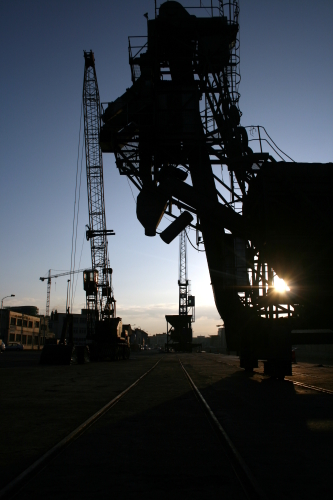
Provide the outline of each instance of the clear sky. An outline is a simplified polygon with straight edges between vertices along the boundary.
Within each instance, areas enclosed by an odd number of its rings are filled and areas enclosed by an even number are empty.
[[[83,50],[94,50],[101,102],[113,101],[131,85],[128,57],[128,36],[146,35],[146,20],[143,14],[147,12],[150,18],[154,18],[154,0],[12,0],[0,2],[1,71],[0,98],[0,213],[1,247],[0,299],[13,293],[16,298],[4,300],[4,305],[35,305],[45,314],[46,283],[38,280],[47,274],[48,270],[70,270],[75,182],[77,163],[84,63]],[[333,162],[332,120],[333,114],[333,65],[332,60],[333,38],[333,0],[240,0],[240,52],[242,125],[263,125],[279,147],[295,160],[301,162]],[[112,155],[104,155],[104,171],[107,227],[115,231],[116,236],[109,237],[109,250],[118,315],[127,323],[143,328],[150,334],[165,332],[165,314],[176,314],[178,309],[178,238],[168,246],[158,237],[148,239],[136,217],[134,200],[126,178],[118,174]],[[204,253],[198,253],[188,245],[188,274],[196,300],[196,320],[193,335],[214,334],[221,321],[215,307]],[[89,268],[91,264],[90,247],[84,239],[85,226],[88,222],[85,170],[83,170],[77,245],[76,268]],[[67,277],[52,280],[51,309],[65,310]],[[77,312],[86,305],[81,275],[78,275],[73,312]],[[182,1],[183,6],[198,4],[200,0]],[[210,6],[210,0],[202,0],[203,5]]]

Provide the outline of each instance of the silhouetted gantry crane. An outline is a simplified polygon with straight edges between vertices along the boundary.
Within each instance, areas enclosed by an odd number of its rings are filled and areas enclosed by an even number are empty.
[[[332,343],[333,302],[333,237],[332,164],[303,164],[277,161],[263,149],[259,133],[260,152],[256,153],[249,147],[247,129],[240,124],[241,114],[239,107],[239,46],[238,1],[211,1],[210,15],[202,8],[202,17],[193,16],[179,2],[171,1],[161,4],[154,19],[148,21],[147,41],[138,48],[130,41],[129,48],[132,85],[123,95],[102,108],[100,142],[102,152],[114,153],[120,174],[126,175],[139,191],[137,199],[137,216],[147,236],[155,236],[157,227],[166,213],[175,220],[160,235],[167,244],[189,225],[202,235],[216,306],[224,322],[228,349],[239,353],[241,366],[250,370],[258,365],[258,359],[265,359],[265,373],[281,378],[291,373],[291,347],[293,343]],[[291,291],[278,292],[274,287],[275,275],[286,280]]]

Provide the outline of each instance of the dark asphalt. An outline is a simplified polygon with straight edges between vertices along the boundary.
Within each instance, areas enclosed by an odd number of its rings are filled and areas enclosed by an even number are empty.
[[[15,499],[89,499],[93,498],[106,499],[112,498],[128,500],[142,498],[147,500],[179,498],[195,500],[223,498],[228,499],[243,499],[244,497],[223,451],[182,371],[176,356],[164,356],[158,366],[134,390],[129,393],[92,428],[69,447],[25,487]]]
[[[271,499],[309,499],[331,500],[333,496],[332,468],[333,428],[333,396],[292,384],[293,380],[333,390],[333,367],[300,363],[293,367],[293,376],[284,381],[271,380],[263,375],[262,363],[252,375],[243,371],[235,357],[210,354],[160,354],[153,351],[134,354],[129,362],[104,363],[67,367],[36,367],[32,358],[30,368],[11,369],[24,353],[11,353],[12,365],[1,372],[7,379],[1,395],[3,403],[0,418],[1,429],[12,428],[12,433],[2,433],[1,467],[3,480],[20,472],[24,466],[40,455],[132,383],[158,360],[162,360],[159,366],[90,430],[69,447],[24,488],[17,498],[116,498],[214,498],[237,499],[241,496],[220,444],[211,430],[178,364],[179,357],[258,482]],[[16,401],[11,390],[14,386],[21,399]]]

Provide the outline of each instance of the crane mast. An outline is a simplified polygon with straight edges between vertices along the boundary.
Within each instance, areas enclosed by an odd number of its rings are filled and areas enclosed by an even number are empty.
[[[47,318],[50,314],[49,311],[50,306],[50,302],[51,284],[51,270],[50,268],[48,275],[47,288],[47,292],[46,309],[46,314]]]
[[[89,220],[86,233],[87,240],[90,241],[92,265],[91,273],[86,274],[86,278],[91,276],[92,281],[85,286],[86,293],[86,306],[89,316],[97,320],[102,320],[106,317],[115,318],[115,303],[112,286],[112,271],[109,260],[107,235],[116,234],[111,230],[106,229],[105,207],[102,152],[99,144],[100,130],[100,100],[95,65],[94,55],[92,51],[88,52],[84,51],[84,57],[85,61],[83,94],[84,122],[86,165]]]
[[[186,240],[187,236],[186,229],[181,231],[179,238],[179,278],[178,282],[179,288],[179,316],[186,316],[190,315],[191,319],[191,323],[195,323],[195,297],[191,295],[191,291],[190,287],[191,283],[188,279],[187,268],[187,247]]]
[[[179,279],[178,283],[179,287],[179,315],[188,315],[188,287],[187,272],[186,249],[186,238],[185,229],[180,233],[179,240],[180,257],[179,270]]]

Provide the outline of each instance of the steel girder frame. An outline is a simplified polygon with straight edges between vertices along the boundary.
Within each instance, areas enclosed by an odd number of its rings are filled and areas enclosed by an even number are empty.
[[[171,207],[190,211],[199,217],[198,227],[202,232],[217,307],[231,334],[232,341],[240,351],[240,345],[235,339],[245,321],[243,311],[252,299],[254,295],[248,292],[248,284],[241,289],[225,279],[227,272],[224,265],[227,259],[225,247],[225,233],[223,222],[214,220],[214,216],[219,210],[218,204],[225,207],[225,212],[231,219],[234,212],[241,217],[243,197],[246,193],[247,185],[253,176],[252,162],[247,159],[239,166],[239,157],[248,154],[237,125],[230,123],[232,119],[227,113],[235,112],[239,96],[231,79],[228,65],[221,71],[214,71],[208,61],[204,62],[197,46],[193,55],[193,64],[188,65],[189,73],[186,77],[188,84],[187,99],[183,100],[177,110],[179,119],[186,114],[189,101],[198,101],[200,95],[204,96],[204,106],[201,106],[200,115],[192,115],[192,130],[184,133],[183,140],[171,135],[167,136],[155,132],[151,142],[153,150],[151,172],[152,181],[167,190],[169,195],[169,209],[167,213],[174,217]],[[145,181],[142,176],[140,143],[143,139],[139,126],[135,133],[124,143],[118,135],[118,145],[114,149],[119,174],[126,175],[140,191]],[[180,166],[191,174],[192,186],[192,194],[184,195],[182,186],[178,183],[179,191],[174,195],[175,183],[159,180],[159,174],[162,168],[154,159],[167,157],[169,165]],[[159,73],[154,75],[155,89],[158,100],[159,87],[158,82],[169,76],[172,80],[177,78],[166,61],[158,61]],[[230,182],[225,182],[212,172],[213,166],[229,165]],[[142,116],[148,112],[143,105],[138,113],[132,119],[139,123]],[[155,130],[159,111],[155,108],[150,114]],[[177,146],[180,141],[185,152],[181,162],[177,154]],[[268,159],[268,155],[256,156],[257,165],[262,165]],[[238,160],[236,172],[232,167],[232,159],[236,156]],[[140,66],[140,61],[133,59],[131,65]],[[133,84],[140,82],[140,77],[133,76]],[[182,68],[178,82],[185,75]],[[132,71],[132,75],[138,75],[137,71]],[[247,293],[246,302],[242,296]],[[230,192],[230,200],[225,199]],[[127,126],[132,122],[130,117]],[[107,118],[104,126],[107,128]],[[239,216],[238,223],[242,224]]]
[[[285,335],[295,315],[293,305],[284,297],[271,297],[274,273],[263,248],[252,237],[251,231],[247,226],[243,211],[249,188],[259,171],[275,160],[267,153],[255,153],[249,148],[246,130],[240,126],[239,96],[237,84],[238,73],[232,69],[237,63],[232,47],[237,46],[238,21],[235,14],[231,20],[220,19],[219,32],[221,46],[228,46],[228,57],[222,49],[218,59],[212,51],[217,44],[207,45],[207,39],[188,36],[194,23],[184,12],[172,13],[176,2],[162,4],[159,17],[148,22],[148,44],[142,45],[148,50],[130,58],[134,86],[113,103],[109,104],[102,116],[103,122],[103,151],[114,152],[119,173],[127,176],[141,192],[148,186],[152,195],[157,192],[166,196],[168,208],[161,211],[176,217],[171,207],[191,212],[198,217],[196,228],[202,233],[216,306],[225,324],[229,350],[235,350],[240,354],[242,367],[249,368],[256,366],[258,358],[282,360],[276,374],[284,375],[290,372],[291,346]],[[190,174],[190,182],[184,182],[174,175],[180,168]],[[201,30],[200,18],[196,25],[195,37]],[[276,321],[286,316],[286,322]],[[228,178],[222,176],[226,169]]]

